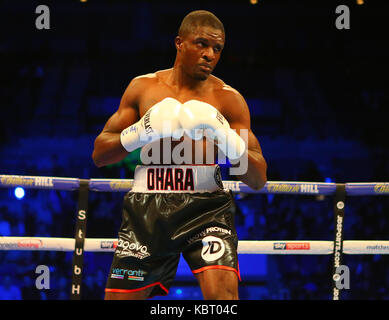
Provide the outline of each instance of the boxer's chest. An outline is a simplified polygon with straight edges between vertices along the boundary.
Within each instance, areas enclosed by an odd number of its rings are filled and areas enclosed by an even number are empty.
[[[142,152],[143,158],[147,157],[150,147],[157,145],[159,146],[154,149],[159,151],[159,155],[155,156],[156,160],[155,164],[161,163],[168,164],[206,164],[215,163],[217,158],[218,150],[216,146],[213,142],[209,141],[205,138],[195,141],[184,135],[179,141],[173,140],[170,138],[166,138],[147,145],[146,147],[142,148]],[[174,98],[182,103],[194,99],[209,103],[221,112],[220,107],[220,103],[214,93],[210,90],[205,92],[197,93],[186,91],[177,92],[177,91],[165,85],[156,85],[145,91],[140,100],[139,109],[139,114],[141,118],[152,106],[168,97]],[[182,162],[177,163],[172,159],[166,163],[165,160],[165,154],[174,154],[179,152],[180,156],[184,158]],[[181,151],[175,152],[176,149]]]
[[[197,100],[211,104],[223,114],[221,109],[220,102],[217,96],[212,90],[204,90],[204,92],[195,92],[187,90],[178,92],[172,88],[171,88],[166,85],[155,85],[143,93],[139,103],[139,116],[142,117],[152,106],[166,98],[170,97],[175,99],[182,103],[191,100]]]

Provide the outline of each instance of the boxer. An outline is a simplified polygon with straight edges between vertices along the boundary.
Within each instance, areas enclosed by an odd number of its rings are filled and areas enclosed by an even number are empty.
[[[240,277],[237,253],[238,240],[235,228],[232,208],[234,204],[231,191],[224,189],[217,161],[219,152],[229,159],[234,168],[245,162],[248,167],[235,177],[255,190],[261,189],[267,181],[267,166],[259,142],[250,128],[250,116],[248,106],[240,93],[212,74],[220,58],[225,42],[225,33],[223,24],[215,15],[207,11],[201,10],[189,13],[182,21],[175,42],[177,53],[173,68],[136,77],[130,82],[123,95],[118,109],[109,119],[95,141],[92,157],[95,164],[99,167],[121,161],[132,151],[141,148],[142,164],[136,168],[133,187],[124,197],[122,222],[119,232],[118,241],[106,287],[105,300],[146,299],[158,295],[166,295],[174,279],[181,253],[197,279],[205,299],[238,299],[238,282]],[[157,157],[146,158],[157,149]],[[198,155],[201,149],[200,164]]]

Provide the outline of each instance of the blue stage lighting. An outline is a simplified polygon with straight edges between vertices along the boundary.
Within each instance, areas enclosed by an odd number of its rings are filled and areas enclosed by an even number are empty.
[[[14,192],[15,196],[17,199],[21,199],[25,196],[25,192],[23,188],[21,187],[17,187]]]

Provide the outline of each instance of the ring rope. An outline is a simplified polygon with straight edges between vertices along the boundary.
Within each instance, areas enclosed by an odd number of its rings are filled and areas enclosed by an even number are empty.
[[[273,194],[317,195],[334,195],[335,204],[334,208],[335,226],[334,241],[313,241],[309,240],[295,241],[278,240],[274,241],[238,241],[238,253],[255,254],[333,254],[332,291],[333,300],[340,300],[340,290],[336,286],[343,254],[388,254],[389,241],[371,241],[343,240],[344,209],[346,196],[375,195],[389,195],[389,182],[355,183],[336,183],[269,181],[261,190],[254,190],[240,181],[223,181],[224,188],[231,190],[231,192]],[[85,179],[37,176],[0,175],[0,188],[21,187],[39,189],[79,191],[79,202],[77,218],[75,239],[57,238],[0,237],[0,250],[36,250],[73,251],[73,274],[71,300],[79,300],[81,297],[80,293],[84,251],[103,252],[114,251],[118,243],[116,239],[85,239],[86,215],[88,200],[88,191],[105,192],[127,192],[132,189],[133,179]]]
[[[294,240],[283,240],[261,241],[242,240],[238,242],[238,254],[281,254],[328,255],[333,253],[333,241]],[[75,238],[35,237],[7,237],[0,237],[0,251],[18,250],[47,251],[74,251],[75,245]],[[389,241],[355,240],[343,240],[343,254],[389,254]],[[84,250],[88,252],[114,252],[119,239],[111,238],[85,238]]]
[[[290,194],[333,195],[336,191],[336,183],[308,182],[278,181],[268,181],[261,190],[254,190],[245,184],[239,181],[223,181],[224,187],[229,189],[234,192],[268,194]],[[2,175],[0,175],[0,187],[19,187],[38,189],[66,190],[71,191],[78,190],[80,186],[80,179],[76,178],[70,178],[43,176]],[[345,183],[346,189],[347,196],[373,195],[389,195],[389,182],[373,182],[369,183]],[[128,192],[132,187],[133,179],[89,179],[89,190],[99,192]]]

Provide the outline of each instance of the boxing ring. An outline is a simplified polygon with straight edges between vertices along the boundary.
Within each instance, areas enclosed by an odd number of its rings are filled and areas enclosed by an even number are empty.
[[[389,182],[381,183],[334,183],[302,182],[268,181],[264,187],[258,191],[253,190],[243,183],[235,181],[223,181],[223,186],[235,193],[255,193],[266,194],[321,195],[333,197],[334,225],[333,240],[325,241],[294,240],[254,241],[238,241],[238,254],[270,254],[332,255],[332,272],[328,278],[332,285],[332,300],[339,300],[342,288],[337,285],[341,276],[341,270],[343,254],[389,254],[389,241],[343,240],[344,213],[346,196],[362,196],[389,195]],[[114,252],[117,245],[117,239],[111,238],[103,239],[85,238],[88,213],[88,192],[127,192],[132,188],[133,179],[87,179],[35,176],[0,175],[0,187],[7,188],[19,187],[37,189],[73,191],[78,193],[78,204],[76,215],[75,238],[27,237],[0,237],[0,250],[73,251],[71,300],[81,300],[81,287],[83,271],[83,262],[84,252]]]

